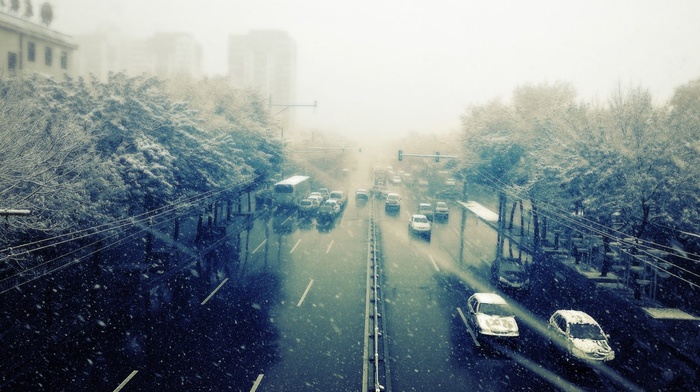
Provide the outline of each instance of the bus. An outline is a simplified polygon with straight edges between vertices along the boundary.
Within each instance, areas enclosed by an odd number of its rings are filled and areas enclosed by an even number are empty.
[[[300,201],[308,197],[311,191],[310,178],[309,176],[295,175],[279,182],[274,185],[273,192],[273,196],[278,205],[282,207],[296,207]]]

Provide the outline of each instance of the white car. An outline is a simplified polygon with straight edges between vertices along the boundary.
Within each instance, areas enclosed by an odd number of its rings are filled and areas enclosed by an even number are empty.
[[[412,234],[423,236],[430,240],[432,227],[430,222],[425,215],[417,214],[413,214],[410,219],[408,225],[408,231]]]
[[[481,338],[486,337],[496,339],[504,338],[513,343],[512,339],[519,337],[519,329],[513,312],[505,300],[497,294],[491,293],[474,293],[467,301],[467,321],[476,336],[477,341]]]
[[[599,325],[591,316],[584,312],[575,310],[558,310],[550,317],[548,327],[558,338],[562,339],[567,353],[580,360],[598,362],[609,361],[615,358],[615,351],[609,346],[608,338]]]
[[[449,218],[449,208],[445,202],[440,201],[436,203],[435,212],[435,218],[439,220],[442,220],[447,221]]]
[[[400,211],[401,203],[401,197],[398,193],[388,192],[385,203],[385,212],[392,213],[397,213]]]
[[[395,185],[400,185],[402,183],[402,179],[401,176],[398,175],[393,177],[392,182]]]
[[[419,202],[418,214],[424,215],[429,219],[427,220],[433,221],[434,217],[434,212],[431,204],[427,202],[421,202],[420,204]]]

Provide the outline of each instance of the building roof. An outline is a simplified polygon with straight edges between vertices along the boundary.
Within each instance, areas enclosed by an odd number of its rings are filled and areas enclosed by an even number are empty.
[[[50,29],[46,27],[21,18],[1,12],[0,13],[0,28],[20,32],[29,37],[45,40],[54,44],[64,46],[71,49],[77,49],[78,47],[73,38],[67,35]]]

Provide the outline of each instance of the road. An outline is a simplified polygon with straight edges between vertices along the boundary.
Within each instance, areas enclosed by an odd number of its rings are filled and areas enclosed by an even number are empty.
[[[12,355],[19,365],[4,363],[3,390],[110,390],[357,391],[362,390],[365,343],[367,268],[370,205],[357,205],[352,197],[355,188],[368,187],[370,160],[329,186],[341,188],[350,193],[348,205],[332,226],[319,226],[315,220],[302,220],[293,211],[278,211],[258,217],[244,230],[230,238],[205,260],[197,260],[143,293],[143,276],[116,271],[102,277],[104,284],[85,293],[73,290],[65,294],[75,298],[72,306],[52,306],[55,319],[33,335],[40,344],[32,346],[19,328],[7,331],[3,339],[16,335],[26,353]],[[478,345],[464,320],[465,301],[473,292],[497,290],[489,285],[490,262],[495,256],[496,233],[473,215],[462,216],[463,210],[452,203],[449,221],[435,224],[431,242],[408,234],[408,215],[424,197],[405,186],[395,188],[403,195],[402,208],[398,215],[386,215],[379,201],[377,211],[385,334],[388,349],[384,358],[390,368],[390,391],[462,390],[493,391],[600,390],[635,390],[637,386],[621,377],[613,367],[573,366],[548,349],[542,331],[547,314],[557,307],[575,303],[576,288],[558,289],[537,281],[532,294],[502,293],[516,310],[521,329],[521,341],[516,350]],[[51,293],[51,281],[39,291]],[[17,304],[17,315],[24,305]]]

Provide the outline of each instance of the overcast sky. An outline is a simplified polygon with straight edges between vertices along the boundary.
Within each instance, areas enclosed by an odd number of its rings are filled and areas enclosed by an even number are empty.
[[[297,105],[318,102],[318,108],[294,107],[300,127],[343,132],[364,137],[394,138],[412,131],[435,133],[458,130],[461,116],[468,106],[482,104],[494,98],[509,98],[514,88],[520,85],[562,81],[571,82],[583,100],[606,99],[616,84],[641,86],[649,89],[658,103],[664,103],[678,86],[700,77],[700,0],[639,1],[633,0],[564,1],[424,0],[358,0],[352,1],[309,0],[48,0],[55,7],[52,28],[70,35],[89,33],[103,26],[116,26],[126,34],[142,38],[156,32],[190,32],[203,44],[205,73],[226,75],[227,43],[229,34],[244,34],[256,29],[277,29],[286,31],[296,42],[298,51]]]

